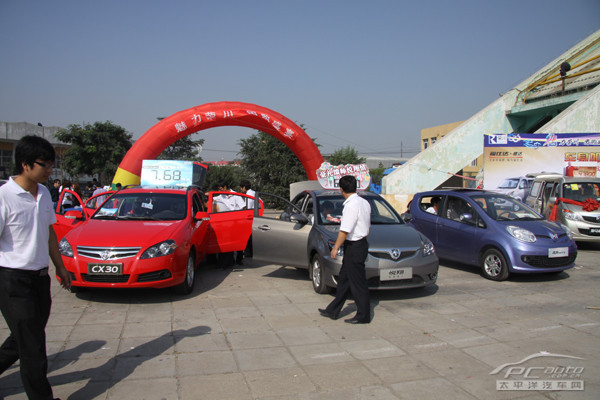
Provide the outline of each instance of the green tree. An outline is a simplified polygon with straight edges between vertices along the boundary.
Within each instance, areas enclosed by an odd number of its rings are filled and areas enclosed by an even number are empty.
[[[239,184],[242,179],[242,169],[238,166],[226,165],[228,166],[212,166],[209,168],[204,186],[204,191],[214,191],[218,190],[217,185],[220,182],[225,182],[229,184],[229,188],[236,191],[239,190]]]
[[[111,180],[124,156],[132,145],[132,135],[123,128],[110,122],[109,121],[90,124],[73,124],[64,129],[59,129],[54,136],[61,141],[72,145],[66,152],[63,164],[63,168],[71,175],[85,174],[90,175],[98,174],[101,183],[106,183]]]
[[[365,162],[366,158],[359,156],[357,151],[353,148],[347,145],[346,147],[338,149],[330,156],[328,161],[332,166],[351,164],[360,164]]]
[[[169,160],[203,161],[199,154],[199,149],[204,143],[204,139],[192,140],[189,136],[185,136],[167,147],[156,159]]]
[[[253,187],[257,190],[271,193],[285,198],[289,198],[289,185],[294,182],[306,180],[307,176],[301,163],[294,153],[281,141],[262,131],[259,131],[246,139],[239,140],[242,165],[242,172],[251,182]]]

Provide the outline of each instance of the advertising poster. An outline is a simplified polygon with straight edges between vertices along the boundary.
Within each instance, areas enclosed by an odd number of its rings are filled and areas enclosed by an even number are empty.
[[[333,166],[329,162],[324,162],[317,171],[317,175],[318,181],[324,189],[339,189],[339,180],[342,176],[351,175],[357,179],[357,190],[364,190],[368,188],[371,180],[370,177],[369,169],[366,164],[351,165],[353,164]]]
[[[600,177],[599,169],[600,165],[600,133],[530,134],[488,134],[484,135],[484,177],[483,188],[489,190],[496,189],[504,180],[542,172],[562,174],[566,176],[585,177]]]

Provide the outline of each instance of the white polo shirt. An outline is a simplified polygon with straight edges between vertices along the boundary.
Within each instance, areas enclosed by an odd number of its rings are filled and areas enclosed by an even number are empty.
[[[38,193],[36,199],[15,182],[11,176],[7,183],[0,187],[0,267],[13,268],[27,270],[38,270],[49,266],[49,226],[56,222],[50,192],[45,186],[38,184]]]
[[[352,241],[356,241],[368,236],[370,228],[370,221],[371,207],[367,200],[364,199],[354,193],[344,201],[340,230],[348,234],[346,240]]]

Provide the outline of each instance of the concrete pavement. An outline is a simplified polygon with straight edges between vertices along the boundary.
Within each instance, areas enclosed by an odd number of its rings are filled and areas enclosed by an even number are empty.
[[[437,286],[420,290],[372,292],[373,322],[368,325],[349,325],[342,321],[354,314],[354,303],[350,301],[337,322],[321,317],[316,310],[331,301],[331,296],[315,294],[305,271],[273,265],[247,265],[226,271],[211,267],[199,271],[195,292],[183,297],[164,290],[91,290],[76,294],[65,292],[53,280],[53,307],[47,331],[50,377],[56,396],[65,399],[187,399],[303,399],[529,399],[600,399],[600,311],[589,307],[599,307],[600,248],[587,245],[580,251],[576,268],[558,275],[515,276],[501,283],[484,280],[473,267],[441,266]],[[0,399],[25,399],[16,365],[0,376]],[[497,390],[518,381],[537,390]],[[0,322],[0,341],[9,335],[3,318]],[[493,376],[489,373],[505,364],[511,364]],[[539,390],[545,384],[562,390]],[[584,383],[584,390],[563,390],[577,388],[578,382]],[[539,355],[543,351],[565,357]]]

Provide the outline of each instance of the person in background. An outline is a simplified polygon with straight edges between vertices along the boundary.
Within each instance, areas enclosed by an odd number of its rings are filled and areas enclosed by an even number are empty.
[[[71,288],[71,278],[62,261],[53,225],[56,221],[49,190],[43,185],[48,179],[52,171],[55,159],[54,147],[45,139],[37,136],[24,136],[17,142],[14,152],[16,175],[0,188],[0,310],[11,333],[0,347],[0,375],[16,362],[20,360],[20,373],[25,392],[29,399],[53,400],[53,392],[47,377],[47,361],[45,328],[50,314],[51,304],[49,265],[50,258],[55,266],[55,273],[64,289]]]
[[[61,182],[58,178],[53,181],[53,185],[50,189],[51,198],[53,203],[53,209],[56,210],[56,207],[58,203],[60,195],[60,190]]]
[[[251,183],[247,180],[243,180],[240,185],[241,191],[241,192],[253,197],[255,197],[256,193],[251,187]],[[252,199],[247,199],[247,204],[245,208],[250,209],[254,208],[254,200]]]
[[[439,197],[436,196],[431,199],[431,206],[426,209],[425,211],[429,213],[437,215],[438,213],[439,205],[440,201],[440,197]]]

